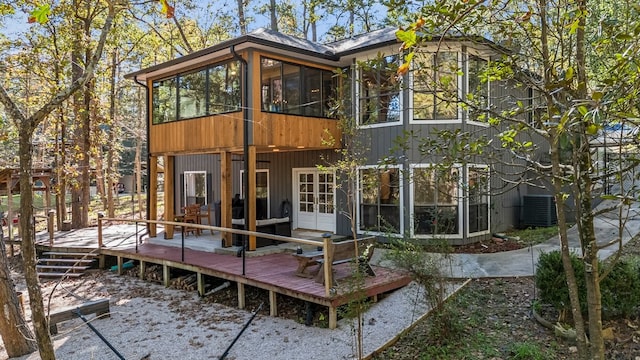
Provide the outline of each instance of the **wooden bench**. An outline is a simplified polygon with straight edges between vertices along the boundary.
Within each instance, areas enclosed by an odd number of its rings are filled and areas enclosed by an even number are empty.
[[[358,262],[358,265],[363,267],[364,272],[369,275],[375,276],[375,273],[369,264],[370,259],[373,256],[374,246],[376,242],[376,238],[374,236],[365,238],[353,240],[347,240],[334,243],[331,243],[329,249],[329,258],[332,259],[331,267],[341,264],[351,262]],[[315,281],[324,285],[325,277],[324,271],[325,261],[324,257],[321,258],[315,259],[315,262],[320,265],[317,273],[315,277]],[[355,256],[355,241],[357,243],[358,251],[358,257]]]
[[[77,312],[83,315],[95,313],[97,317],[109,317],[109,299],[107,298],[86,302],[82,304],[58,309],[50,313],[49,318],[49,325],[50,333],[54,335],[57,334],[57,324],[61,322],[73,319],[78,318]]]
[[[320,250],[316,251],[309,251],[301,253],[294,253],[293,255],[298,262],[298,266],[295,273],[297,276],[306,277],[310,278],[316,275],[315,271],[312,273],[308,273],[305,271],[308,267],[320,264],[319,263],[318,260],[323,258],[324,252]]]

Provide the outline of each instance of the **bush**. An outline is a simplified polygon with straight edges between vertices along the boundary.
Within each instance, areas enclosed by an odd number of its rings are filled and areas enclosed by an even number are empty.
[[[544,303],[550,304],[560,311],[569,311],[571,306],[566,278],[562,262],[561,253],[558,251],[554,251],[541,254],[536,269],[536,275],[535,279],[537,288],[540,290],[540,300]],[[584,282],[584,265],[575,254],[571,254],[571,261],[576,273],[576,280],[578,284],[581,304],[584,304],[586,299],[586,288]],[[584,299],[581,294],[585,294]]]
[[[640,277],[637,267],[622,261],[617,263],[609,274],[601,281],[600,285],[603,317],[610,318],[631,315],[640,303]],[[570,307],[570,301],[560,251],[554,251],[541,254],[536,269],[536,285],[540,292],[540,300],[553,306],[560,311],[568,311]],[[576,274],[576,280],[578,285],[579,297],[583,314],[587,313],[586,294],[586,288],[584,276],[584,264],[575,254],[571,254],[571,261]],[[602,269],[601,263],[598,269]]]
[[[603,316],[612,317],[627,317],[633,314],[635,310],[640,303],[640,277],[638,272],[638,268],[624,261],[617,262],[611,272],[605,279],[601,281],[601,292],[603,312]]]

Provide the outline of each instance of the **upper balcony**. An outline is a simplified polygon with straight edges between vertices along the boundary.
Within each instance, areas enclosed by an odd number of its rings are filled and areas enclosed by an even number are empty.
[[[179,67],[155,76],[146,78],[149,94],[149,152],[154,155],[230,151],[241,151],[245,140],[245,124],[249,144],[256,147],[256,152],[291,151],[305,149],[339,148],[341,136],[337,120],[330,115],[329,106],[337,91],[336,83],[332,67],[284,56],[268,51],[244,49],[236,53],[209,59],[205,57],[200,63]],[[246,83],[247,91],[243,89]]]

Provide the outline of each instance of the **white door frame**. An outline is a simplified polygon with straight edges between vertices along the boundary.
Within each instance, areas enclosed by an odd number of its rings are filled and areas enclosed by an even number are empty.
[[[312,226],[311,230],[320,230],[334,232],[336,231],[336,197],[335,170],[323,171],[311,166],[310,168],[292,168],[292,187],[293,201],[292,206],[293,228],[300,228],[300,188],[299,175],[302,173],[313,173],[314,175],[313,186],[314,184],[313,192],[314,196],[313,207],[315,219],[310,219],[315,222],[316,226]],[[323,215],[319,212],[318,193],[319,186],[318,175],[321,173],[329,173],[333,175],[332,192],[331,191],[333,210],[333,214],[326,214],[324,217],[324,226],[318,220]],[[328,222],[326,220],[328,219],[332,219]]]

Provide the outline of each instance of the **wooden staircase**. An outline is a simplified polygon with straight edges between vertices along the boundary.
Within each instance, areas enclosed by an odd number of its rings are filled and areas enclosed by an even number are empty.
[[[53,251],[41,253],[43,257],[39,258],[35,268],[40,278],[46,278],[78,277],[83,275],[87,269],[91,268],[92,264],[95,262],[97,255],[89,252],[58,252]]]

